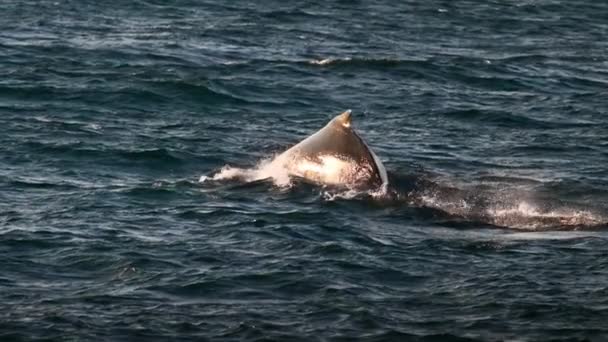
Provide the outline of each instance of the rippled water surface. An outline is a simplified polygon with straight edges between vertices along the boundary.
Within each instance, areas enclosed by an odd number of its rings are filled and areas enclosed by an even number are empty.
[[[608,5],[602,1],[258,1],[8,1],[1,2],[0,20],[0,341],[96,341],[261,340],[294,341],[608,341],[608,21]],[[346,191],[282,178],[280,170],[264,168],[274,156],[324,126],[329,119],[350,107],[354,126],[387,167],[391,179],[387,193]]]

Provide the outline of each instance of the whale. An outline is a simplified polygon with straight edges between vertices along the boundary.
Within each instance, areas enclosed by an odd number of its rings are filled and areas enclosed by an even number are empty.
[[[298,177],[310,182],[321,185],[340,186],[359,189],[364,188],[369,189],[385,187],[389,184],[386,170],[381,161],[354,129],[352,125],[352,111],[348,110],[333,118],[322,128],[279,155],[273,162],[287,170],[289,175]]]

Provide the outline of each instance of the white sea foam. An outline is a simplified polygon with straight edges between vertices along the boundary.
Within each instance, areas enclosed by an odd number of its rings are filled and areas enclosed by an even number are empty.
[[[542,203],[534,203],[531,194],[521,195],[521,198],[514,197],[497,199],[492,197],[492,193],[480,194],[494,200],[487,204],[481,204],[471,203],[464,198],[454,197],[446,198],[437,193],[423,195],[419,197],[420,202],[426,206],[444,211],[449,214],[459,216],[463,218],[479,220],[495,225],[519,229],[535,229],[600,225],[607,223],[608,219],[589,210],[584,210],[566,206],[550,209],[543,209]]]
[[[321,163],[317,163],[305,160],[301,160],[288,171],[284,155],[280,155],[269,159],[265,159],[261,161],[255,166],[251,168],[240,168],[227,165],[211,176],[203,175],[198,179],[200,183],[212,181],[241,180],[239,181],[251,182],[264,179],[270,179],[276,186],[290,188],[293,184],[291,172],[294,172],[301,177],[313,175],[322,180],[324,184],[343,185],[345,180],[343,173],[348,167],[350,163],[335,157],[329,156],[322,156],[320,159]],[[375,198],[382,198],[387,194],[388,183],[384,182],[381,187],[375,189],[367,190],[356,189],[348,187],[344,188],[323,189],[321,193],[323,199],[330,201],[338,199],[353,199],[359,196],[371,196]]]
[[[346,189],[348,190],[338,191],[339,192],[325,190],[321,194],[323,199],[327,201],[333,201],[342,199],[346,200],[350,200],[355,198],[363,194],[363,193],[364,192],[353,189]]]
[[[330,190],[326,190],[321,193],[323,199],[327,201],[344,200],[351,200],[357,198],[363,197],[370,196],[375,199],[381,199],[387,197],[387,187],[385,183],[381,187],[374,189],[362,190],[358,189],[354,189]]]
[[[564,207],[553,210],[543,210],[533,203],[525,201],[493,207],[486,210],[487,214],[496,224],[508,226],[512,226],[516,228],[541,228],[552,225],[567,226],[579,226],[583,225],[587,226],[603,224],[604,220],[602,218],[588,210],[583,210],[572,208]]]
[[[229,166],[225,166],[217,173],[211,176],[201,176],[199,182],[205,182],[211,180],[216,181],[238,179],[249,182],[265,179],[272,179],[275,185],[282,187],[290,187],[292,184],[288,171],[282,164],[277,161],[278,157],[274,159],[265,159],[252,168],[241,168]]]

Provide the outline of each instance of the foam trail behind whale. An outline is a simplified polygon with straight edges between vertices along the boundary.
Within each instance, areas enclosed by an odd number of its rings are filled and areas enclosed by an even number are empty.
[[[462,221],[479,222],[501,227],[529,230],[564,229],[575,229],[608,226],[608,217],[597,210],[589,208],[583,208],[556,198],[540,198],[535,190],[531,188],[512,188],[504,184],[495,189],[479,189],[473,186],[469,189],[460,189],[450,186],[435,184],[431,187],[423,188],[410,195],[410,200],[416,206],[437,209],[454,218]]]

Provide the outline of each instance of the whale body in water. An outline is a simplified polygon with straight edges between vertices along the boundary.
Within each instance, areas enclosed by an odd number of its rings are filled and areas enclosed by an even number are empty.
[[[351,188],[377,188],[388,185],[387,171],[380,160],[359,135],[355,131],[352,126],[351,111],[348,110],[334,118],[324,127],[281,154],[273,161],[288,170],[289,174],[300,177],[318,184],[344,186]]]

